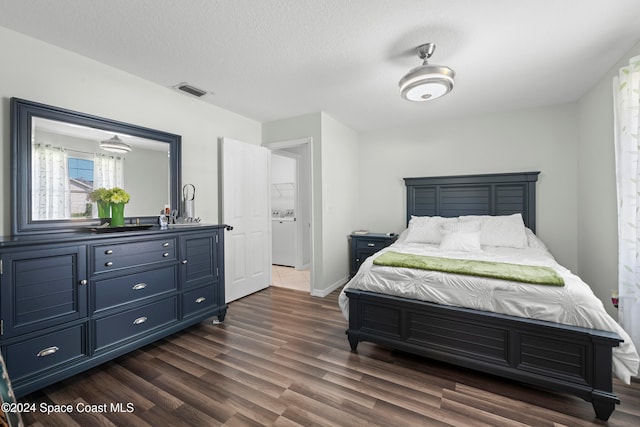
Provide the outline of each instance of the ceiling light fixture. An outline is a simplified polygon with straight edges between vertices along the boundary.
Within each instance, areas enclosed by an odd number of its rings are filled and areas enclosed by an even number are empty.
[[[411,101],[419,102],[431,100],[438,98],[453,90],[455,73],[452,69],[446,66],[428,64],[428,60],[432,55],[436,46],[432,43],[427,43],[417,47],[417,52],[420,58],[424,60],[423,65],[414,68],[400,80],[399,85],[401,92],[401,96],[405,99]]]
[[[130,152],[132,147],[128,144],[119,139],[117,135],[114,135],[113,137],[107,140],[100,141],[100,147],[105,150],[113,152],[122,153]]]

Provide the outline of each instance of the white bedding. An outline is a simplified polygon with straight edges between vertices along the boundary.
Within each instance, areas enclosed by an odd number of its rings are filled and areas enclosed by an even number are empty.
[[[520,249],[501,247],[483,247],[481,252],[442,251],[437,244],[413,243],[403,243],[402,239],[367,259],[353,278],[346,284],[339,297],[339,306],[348,320],[348,299],[344,289],[353,288],[449,305],[459,306],[511,315],[615,332],[625,340],[620,346],[613,348],[613,374],[628,384],[632,375],[637,375],[640,358],[629,336],[612,317],[608,315],[602,303],[593,293],[590,287],[579,278],[558,263],[537,238],[529,236],[530,247]],[[453,258],[486,260],[548,266],[557,271],[565,281],[565,286],[560,287],[526,284],[501,280],[451,274],[423,270],[372,265],[373,259],[380,254],[390,250],[400,252]]]

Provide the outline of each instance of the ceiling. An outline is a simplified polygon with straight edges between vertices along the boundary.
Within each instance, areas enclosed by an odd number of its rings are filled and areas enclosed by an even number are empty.
[[[640,1],[636,0],[189,0],[19,0],[0,0],[0,26],[40,39],[169,88],[183,81],[209,92],[201,100],[262,122],[322,111],[359,132],[420,124],[437,120],[571,102],[577,100],[603,76],[640,38]],[[410,69],[422,63],[414,52],[416,46],[430,41],[438,45],[430,63],[450,66],[456,73],[455,89],[447,96],[427,103],[410,103],[399,96],[398,82]]]

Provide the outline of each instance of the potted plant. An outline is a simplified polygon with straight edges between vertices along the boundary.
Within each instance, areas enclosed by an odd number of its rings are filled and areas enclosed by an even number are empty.
[[[109,201],[111,208],[111,227],[120,227],[124,226],[124,205],[130,201],[130,195],[123,188],[115,187],[106,191],[103,200]]]
[[[103,224],[107,222],[110,222],[111,212],[110,202],[105,199],[108,191],[105,187],[100,187],[91,192],[88,197],[93,202],[97,203],[98,214],[98,218],[100,218],[100,223]]]

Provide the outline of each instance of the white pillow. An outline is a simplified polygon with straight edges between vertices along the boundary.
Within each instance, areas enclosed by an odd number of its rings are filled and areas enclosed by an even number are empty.
[[[519,212],[515,214],[500,216],[491,216],[487,215],[479,216],[466,216],[460,217],[460,221],[481,221],[480,239],[482,245],[491,246],[497,246],[519,248],[524,248],[528,247],[528,241],[522,216]]]
[[[467,232],[463,231],[454,231],[456,232],[445,233],[440,244],[440,250],[450,251],[454,251],[477,252],[482,251],[480,241],[480,232],[478,231]]]
[[[436,216],[426,216],[422,217],[412,216],[408,226],[406,239],[403,241],[406,243],[421,243],[438,244],[441,242],[442,238],[441,226],[444,224],[457,221],[457,218],[447,218]]]
[[[546,246],[533,232],[533,231],[528,228],[525,228],[526,233],[529,247],[530,248],[538,250],[545,252],[549,252],[547,247]]]
[[[481,222],[478,220],[470,220],[462,221],[455,219],[457,220],[441,224],[441,231],[443,235],[446,234],[456,232],[477,232],[481,230]]]

